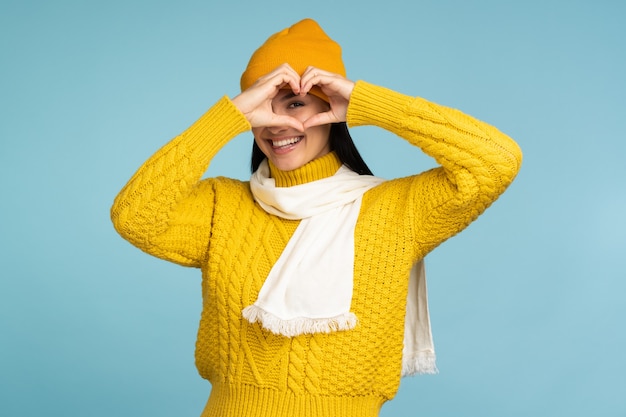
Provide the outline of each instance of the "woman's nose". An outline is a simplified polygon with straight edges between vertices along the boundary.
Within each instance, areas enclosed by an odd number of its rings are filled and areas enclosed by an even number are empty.
[[[267,128],[271,134],[275,135],[280,134],[284,132],[288,129],[288,126],[272,126]]]

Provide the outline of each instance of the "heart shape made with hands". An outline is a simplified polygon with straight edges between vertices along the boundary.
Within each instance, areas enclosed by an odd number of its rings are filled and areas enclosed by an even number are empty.
[[[332,123],[340,121],[335,119],[336,117],[331,104],[329,102],[328,97],[321,92],[321,88],[314,86],[305,94],[299,93],[286,85],[279,89],[271,101],[271,105],[272,117],[275,122],[287,122],[289,119],[289,125],[293,127],[300,125],[299,131],[303,131],[310,127]]]
[[[287,64],[283,64],[268,74],[260,78],[251,86],[237,96],[232,101],[247,118],[252,127],[290,126],[301,131],[309,127],[346,121],[348,101],[354,87],[353,82],[340,75],[321,70],[314,67],[308,67],[301,76],[297,73]],[[285,96],[294,97],[312,97],[324,104],[313,114],[309,114],[307,118],[292,117],[297,113],[278,110]],[[289,92],[281,94],[285,90]]]

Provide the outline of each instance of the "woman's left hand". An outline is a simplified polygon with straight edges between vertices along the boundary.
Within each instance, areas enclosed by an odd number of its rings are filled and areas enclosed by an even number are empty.
[[[300,94],[306,94],[315,86],[321,89],[324,94],[328,97],[330,106],[330,111],[317,114],[304,121],[304,127],[307,128],[313,126],[341,122],[345,122],[346,120],[348,103],[355,83],[338,74],[325,71],[315,67],[310,66],[305,70],[300,79]]]

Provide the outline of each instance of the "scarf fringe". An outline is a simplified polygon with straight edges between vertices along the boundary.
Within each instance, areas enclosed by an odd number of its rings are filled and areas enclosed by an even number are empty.
[[[434,352],[419,352],[407,358],[403,357],[402,364],[402,376],[413,376],[419,374],[436,374],[439,372],[436,366],[436,358]]]
[[[351,312],[345,313],[335,317],[329,318],[314,319],[303,317],[287,320],[281,319],[255,305],[251,305],[243,309],[242,314],[251,324],[257,322],[261,324],[263,328],[275,334],[290,337],[294,337],[303,334],[328,333],[353,329],[358,323],[357,317]]]

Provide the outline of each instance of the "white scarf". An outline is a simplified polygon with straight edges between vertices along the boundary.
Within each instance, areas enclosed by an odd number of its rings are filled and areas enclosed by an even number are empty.
[[[260,322],[263,327],[276,334],[292,337],[300,334],[349,330],[356,326],[357,318],[350,310],[353,288],[354,246],[354,232],[364,192],[385,181],[376,177],[358,174],[343,166],[333,176],[303,184],[289,187],[276,187],[265,159],[251,178],[250,185],[255,199],[266,212],[283,218],[301,221],[280,257],[271,270],[259,293],[257,301],[243,310],[243,316],[252,323]],[[437,372],[428,311],[426,286],[423,262],[419,261],[413,268],[410,275],[405,328],[402,375]]]

